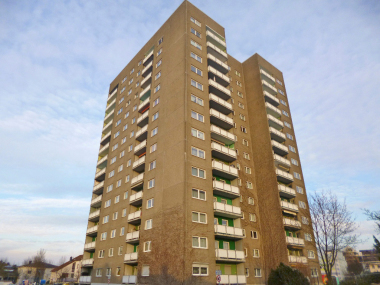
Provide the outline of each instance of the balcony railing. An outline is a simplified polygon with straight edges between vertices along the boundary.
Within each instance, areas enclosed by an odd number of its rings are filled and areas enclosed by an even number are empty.
[[[211,128],[211,137],[228,145],[235,143],[236,139],[236,136],[233,134],[229,132],[214,125],[211,125],[210,130]]]
[[[225,50],[226,46],[226,42],[222,40],[211,32],[207,30],[206,31],[206,37],[208,41],[209,41],[220,48],[224,50]]]
[[[103,169],[97,172],[96,172],[95,176],[95,180],[99,182],[99,181],[103,181],[105,177],[106,168],[103,168]]]
[[[292,174],[286,172],[279,169],[276,169],[277,180],[280,182],[287,184],[293,182],[294,180],[293,175],[290,175]]]
[[[233,110],[232,105],[226,101],[215,95],[211,93],[209,94],[210,108],[211,108],[216,110],[226,115],[227,115],[234,111]]]
[[[154,49],[152,49],[152,51],[147,54],[145,58],[143,60],[143,66],[147,66],[148,63],[149,65],[149,62],[153,59],[154,55]]]
[[[245,275],[220,275],[221,279],[220,285],[221,284],[226,284],[230,285],[234,284],[245,284],[247,283]]]
[[[266,108],[267,114],[269,114],[277,118],[279,118],[281,116],[281,112],[280,109],[279,109],[271,104],[267,102],[265,102],[265,106]]]
[[[143,182],[144,178],[144,173],[142,173],[137,176],[133,178],[132,177],[131,184],[131,188],[133,189],[142,188],[140,187]]]
[[[138,156],[144,153],[145,151],[146,153],[146,147],[147,141],[145,140],[143,141],[137,145],[135,146],[134,150],[134,154]]]
[[[142,77],[146,77],[152,70],[153,68],[153,61],[151,61],[142,71],[141,73]]]
[[[285,227],[300,229],[301,227],[301,222],[299,222],[299,221],[286,218],[283,218],[283,223]]]
[[[113,119],[109,121],[103,128],[102,133],[107,133],[111,130],[113,121]]]
[[[97,233],[98,229],[98,225],[91,227],[87,229],[86,234],[90,235],[96,233]]]
[[[82,262],[82,266],[87,267],[92,267],[93,265],[94,259],[92,258],[88,259],[83,259]]]
[[[292,198],[296,196],[296,191],[293,189],[284,185],[280,184],[278,184],[278,189],[280,193],[280,197],[281,196],[288,198]]]
[[[127,233],[126,236],[126,242],[129,243],[138,243],[139,241],[139,231],[133,231],[135,232]]]
[[[134,223],[138,224],[141,220],[141,210],[140,210],[138,211],[137,211],[128,215],[128,222],[134,224]]]
[[[104,145],[110,141],[111,135],[111,131],[107,132],[109,133],[103,135],[100,142],[101,145]]]
[[[149,108],[150,104],[150,98],[145,99],[143,102],[140,103],[138,107],[138,111],[139,113],[143,113],[145,110]]]
[[[149,117],[149,110],[147,111],[141,116],[137,119],[137,125],[141,128],[145,126],[147,123],[148,125]]]
[[[289,260],[289,263],[300,263],[307,264],[307,258],[303,256],[296,256],[290,255],[288,256]]]
[[[148,86],[141,92],[139,96],[140,100],[144,101],[145,100],[150,96],[151,90],[151,85]]]
[[[305,244],[304,239],[294,237],[286,236],[286,241],[289,245],[300,246],[304,246]]]
[[[215,81],[211,79],[208,80],[209,84],[209,93],[212,93],[218,96],[224,100],[226,100],[230,99],[231,95],[231,91]]]
[[[212,55],[216,58],[220,60],[222,62],[226,62],[228,58],[228,57],[227,53],[222,50],[212,43],[211,42],[207,42],[207,50],[208,54]],[[228,68],[227,66],[227,70],[228,72]]]
[[[214,212],[221,216],[232,218],[237,218],[241,217],[241,208],[239,207],[226,204],[218,202],[214,202]]]
[[[240,191],[238,187],[234,186],[231,185],[221,181],[213,180],[213,189],[215,193],[230,198],[236,198],[240,196]]]
[[[85,244],[84,249],[86,251],[93,251],[95,249],[96,243],[94,240],[93,242],[87,243]]]
[[[101,206],[102,199],[102,195],[99,195],[99,196],[93,199],[92,199],[91,203],[91,207],[98,208]]]
[[[143,128],[136,132],[136,140],[140,141],[141,142],[147,138],[147,130],[148,126],[147,125],[143,127]]]
[[[277,166],[279,165],[285,167],[285,168],[289,168],[291,165],[289,160],[283,157],[276,154],[274,154],[274,159],[276,167]]]
[[[268,92],[264,90],[264,93],[263,91],[265,101],[277,107],[280,103],[279,99],[273,95]]]
[[[105,167],[107,163],[108,155],[105,155],[104,157],[99,160],[98,159],[97,166],[99,168],[103,168]]]
[[[139,191],[141,192],[138,192],[130,196],[130,202],[128,202],[132,205],[137,205],[137,204],[141,205],[142,203],[143,191]]]
[[[286,139],[286,138],[285,134],[280,131],[275,129],[276,128],[269,127],[270,134],[271,138],[272,139],[280,143],[284,142]]]
[[[214,142],[212,142],[211,145],[212,152],[212,156],[220,159],[226,161],[230,162],[235,161],[237,157],[236,152],[234,149],[231,149]]]
[[[152,80],[152,72],[150,73],[142,80],[140,85],[142,89],[146,88],[147,86],[151,84]]]
[[[137,276],[133,275],[125,275],[124,277],[123,275],[122,282],[124,284],[136,284],[137,282]]]
[[[274,153],[278,154],[282,156],[286,155],[289,152],[287,147],[285,145],[281,144],[276,141],[272,140],[271,142]]]
[[[103,181],[99,183],[95,185],[94,185],[93,189],[93,193],[98,194],[98,193],[103,191],[104,183],[104,181]]]
[[[112,99],[113,99],[116,94],[117,94],[117,89],[116,89],[110,94],[109,95],[107,99],[107,103],[108,102]]]
[[[219,72],[218,70],[211,66],[208,66],[208,74],[209,78],[210,78],[217,82],[225,87],[229,85],[230,83],[230,78],[222,73],[223,72]]]
[[[270,94],[275,95],[277,94],[277,89],[266,81],[264,80],[262,80],[262,83],[264,90],[269,92]]]
[[[280,202],[282,208],[286,210],[295,211],[293,212],[298,212],[299,210],[297,205],[289,202],[283,201]]]
[[[284,128],[284,125],[282,121],[269,114],[267,114],[267,118],[268,120],[269,126],[274,128],[278,130],[280,130]]]
[[[80,276],[79,279],[79,283],[82,284],[90,284],[91,282],[91,276]]]
[[[144,171],[145,167],[145,161],[146,157],[145,155],[143,156],[133,163],[133,170],[140,173]]]
[[[112,108],[113,110],[116,104],[116,98],[108,104],[105,111],[106,114],[110,114],[108,113],[111,112]]]
[[[102,147],[99,151],[99,156],[103,156],[107,154],[108,154],[109,148],[109,143],[106,144],[106,145]]]
[[[227,165],[218,161],[212,161],[212,168],[213,174],[214,174],[221,177],[232,180],[238,178],[238,170],[234,167]]]
[[[226,130],[227,130],[231,129],[234,125],[234,123],[233,119],[213,109],[210,109],[210,119],[211,123],[220,127]]]
[[[222,225],[214,225],[214,227],[215,235],[218,236],[227,237],[225,238],[239,239],[243,238],[243,231],[241,228],[233,227]]]
[[[113,119],[114,115],[113,117],[114,113],[114,109],[106,115],[104,119],[104,124],[107,124]]]
[[[126,263],[137,263],[138,257],[138,252],[132,252],[134,253],[129,253],[125,254],[124,261]]]
[[[100,219],[99,218],[100,214],[100,210],[96,210],[98,211],[95,211],[89,214],[89,216],[88,220],[92,221]]]
[[[237,262],[244,262],[245,260],[245,258],[244,251],[234,250],[216,249],[215,248],[216,255],[216,259],[220,261],[224,261]]]
[[[262,69],[260,69],[260,73],[268,79],[272,81],[273,85],[275,82],[275,78],[271,75]]]

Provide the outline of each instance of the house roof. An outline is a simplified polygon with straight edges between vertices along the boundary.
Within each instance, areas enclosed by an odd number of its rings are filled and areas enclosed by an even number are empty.
[[[31,264],[27,264],[20,266],[19,267],[19,268],[24,267],[40,267],[39,263],[37,266],[37,263],[29,263]],[[54,268],[58,266],[51,264],[43,262],[41,263],[43,263],[45,268]]]
[[[67,261],[67,262],[62,264],[62,265],[55,267],[52,271],[52,272],[56,272],[67,266],[72,263],[77,261],[81,261],[83,257],[83,255],[80,255],[76,257],[71,260]]]

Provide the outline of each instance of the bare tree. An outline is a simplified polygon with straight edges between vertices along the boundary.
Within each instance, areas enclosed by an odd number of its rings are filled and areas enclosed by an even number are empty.
[[[42,249],[36,252],[38,253],[32,258],[32,262],[34,266],[36,271],[35,278],[34,282],[38,282],[42,279],[43,279],[46,267],[46,250]]]
[[[365,209],[364,212],[368,217],[369,220],[374,220],[377,226],[376,232],[380,233],[380,211],[371,211],[367,209]],[[379,261],[380,259],[380,242],[373,234],[374,244],[374,249],[376,250]]]
[[[336,196],[329,191],[322,191],[311,196],[310,210],[318,253],[324,270],[327,276],[329,284],[332,284],[332,269],[335,264],[338,252],[349,246],[355,244],[358,240],[358,235],[352,234],[358,227],[353,219],[352,214],[347,208],[345,201],[343,203],[339,202]]]

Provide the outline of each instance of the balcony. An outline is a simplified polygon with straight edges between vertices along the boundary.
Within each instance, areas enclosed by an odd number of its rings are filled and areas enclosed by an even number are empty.
[[[99,183],[95,185],[94,185],[93,189],[93,193],[98,195],[102,193],[103,191],[104,185],[104,181],[103,181]]]
[[[284,185],[280,184],[278,184],[278,189],[280,193],[280,196],[288,198],[294,198],[296,195],[296,191],[293,189]]]
[[[109,113],[107,113],[109,114],[105,116],[104,120],[104,124],[107,124],[113,119],[114,115],[114,109]]]
[[[214,213],[220,216],[230,218],[239,218],[242,216],[240,207],[230,205],[218,202],[214,202]]]
[[[266,101],[265,106],[267,114],[269,114],[275,117],[275,118],[279,118],[281,117],[281,113],[280,109],[279,109],[271,104],[267,102]]]
[[[145,168],[145,161],[146,157],[145,155],[143,156],[133,163],[133,170],[139,173],[140,173],[144,172]]]
[[[100,143],[101,145],[105,145],[106,144],[110,141],[111,137],[111,131],[110,131],[106,134],[102,135],[102,137]]]
[[[128,223],[133,224],[140,224],[141,222],[141,210],[137,211],[128,215]]]
[[[99,195],[99,196],[93,199],[92,199],[91,203],[91,207],[98,208],[101,206],[102,200],[102,195]]]
[[[147,110],[149,109],[150,105],[150,98],[148,98],[146,99],[139,104],[138,108],[138,112],[142,114],[143,113]]]
[[[233,112],[233,109],[231,104],[215,95],[211,93],[209,95],[210,108],[214,109],[226,115],[227,115]]]
[[[207,54],[207,60],[208,66],[212,67],[216,70],[218,71],[222,74],[224,74],[224,75],[228,73],[229,69],[228,65],[213,55],[211,54]]]
[[[147,66],[153,59],[154,55],[154,49],[152,49],[152,51],[147,54],[143,60],[143,66]]]
[[[107,132],[111,131],[112,127],[113,119],[111,120],[105,125],[104,126],[102,132],[104,134],[109,133]]]
[[[217,237],[231,239],[235,240],[242,239],[243,237],[243,231],[241,228],[225,226],[226,225],[214,225],[215,236]]]
[[[133,275],[126,275],[122,277],[122,283],[125,284],[137,284],[137,276]]]
[[[262,80],[262,84],[264,91],[266,91],[273,95],[276,95],[277,93],[277,89],[266,81],[264,80]]]
[[[130,199],[129,204],[130,204],[134,206],[140,206],[142,205],[143,191],[139,191],[141,192],[138,192],[130,196]]]
[[[210,42],[207,42],[207,52],[210,56],[211,55],[223,63],[227,61],[228,57],[227,53],[220,49],[215,45]],[[227,66],[227,71],[223,73],[226,74],[228,71],[228,67]]]
[[[152,72],[150,73],[142,80],[140,85],[142,89],[144,89],[149,86],[152,82]]]
[[[219,283],[224,284],[232,285],[239,284],[246,284],[246,276],[244,275],[220,275],[221,277],[221,282]]]
[[[301,227],[301,222],[299,222],[299,221],[286,218],[283,218],[283,221],[284,227],[294,229],[300,229]]]
[[[102,170],[96,172],[95,176],[95,180],[99,182],[104,181],[105,178],[106,168],[105,168],[101,169]]]
[[[88,259],[83,259],[82,262],[82,267],[92,267],[93,265],[94,259],[92,258]]]
[[[143,101],[150,97],[151,93],[151,85],[147,86],[140,94],[139,97],[141,101]]]
[[[89,236],[96,236],[97,234],[98,229],[98,225],[94,226],[89,228],[87,228],[86,235]]]
[[[108,154],[109,150],[109,143],[106,144],[106,145],[101,148],[100,148],[98,156],[101,156],[102,157]]]
[[[150,72],[151,73],[153,69],[153,61],[151,61],[151,62],[147,64],[145,68],[143,69],[141,73],[142,77],[144,77],[144,78],[148,76]]]
[[[137,126],[141,128],[148,124],[149,118],[149,110],[147,111],[141,116],[137,119]]]
[[[267,114],[267,118],[268,120],[269,126],[274,128],[278,130],[282,130],[284,127],[284,125],[282,121],[269,114]]]
[[[292,174],[286,172],[279,169],[276,169],[276,173],[277,179],[278,181],[283,183],[288,184],[294,181],[293,175],[290,175]]]
[[[277,142],[273,140],[271,140],[272,148],[275,154],[277,154],[283,156],[287,155],[289,151],[288,152],[288,148],[284,145]]]
[[[80,276],[79,279],[79,283],[82,284],[90,284],[91,282],[91,276]]]
[[[97,210],[89,214],[89,216],[88,220],[94,222],[99,221],[100,211],[101,210]]]
[[[147,128],[148,126],[147,125],[143,127],[143,128],[136,132],[136,140],[137,140],[141,142],[145,140],[146,140],[147,136]]]
[[[206,30],[206,37],[207,41],[212,43],[212,44],[216,46],[220,49],[224,51],[226,50],[226,44],[225,40],[220,39],[223,37],[216,35],[209,30]]]
[[[212,157],[215,157],[224,161],[230,162],[235,161],[237,157],[236,152],[234,149],[231,149],[214,142],[211,143]]]
[[[213,109],[210,109],[210,123],[218,126],[226,130],[233,128],[234,124],[234,123],[233,119]]]
[[[289,260],[289,263],[298,263],[307,264],[307,258],[303,256],[296,256],[290,255],[288,256]]]
[[[304,239],[294,237],[286,236],[286,241],[288,245],[304,247],[305,245]]]
[[[284,168],[290,168],[291,165],[289,160],[283,157],[276,154],[274,154],[274,158],[275,166],[278,167],[280,166]]]
[[[116,98],[108,104],[106,108],[105,112],[107,115],[115,108],[116,102]]]
[[[265,79],[266,80],[271,82],[269,83],[275,84],[275,78],[267,72],[262,69],[260,69],[261,78]]]
[[[145,140],[143,141],[137,145],[135,146],[134,150],[134,154],[137,156],[139,156],[146,152],[146,147],[147,141]]]
[[[297,205],[289,202],[284,201],[280,201],[280,202],[282,209],[291,211],[296,212],[300,211],[299,210]]]
[[[138,252],[132,252],[134,253],[129,253],[125,254],[124,261],[124,263],[131,264],[137,264],[138,256]]]
[[[140,243],[139,242],[139,231],[133,231],[135,232],[127,233],[126,236],[126,242],[132,244]]]
[[[238,187],[234,186],[231,185],[221,181],[213,180],[213,191],[214,193],[225,197],[234,199],[240,196],[240,191]]]
[[[214,160],[213,162],[212,160],[212,171],[214,175],[231,180],[238,178],[238,171],[236,168]]]
[[[84,247],[84,251],[92,252],[95,251],[95,247],[96,243],[94,240],[93,242],[87,243],[86,243]]]
[[[103,157],[99,160],[98,160],[97,164],[97,168],[102,169],[106,167],[107,163],[108,155],[107,155]]]
[[[209,84],[209,93],[212,93],[216,95],[224,100],[227,100],[231,98],[231,94],[230,90],[221,85],[215,81],[211,79],[208,80]]]
[[[217,70],[213,67],[212,66],[208,66],[208,78],[211,79],[212,79],[223,86],[226,87],[230,84],[230,78]]]
[[[236,136],[233,134],[229,132],[225,131],[225,130],[213,125],[212,124],[210,128],[211,130],[211,138],[215,139],[228,145],[235,143],[236,139]]]
[[[279,99],[277,98],[273,95],[266,91],[263,92],[264,96],[265,102],[267,102],[277,107],[280,103]]]
[[[131,189],[134,190],[139,190],[143,188],[144,174],[145,173],[142,173],[137,176],[133,178],[132,177],[131,184]]]
[[[234,250],[219,249],[215,249],[216,255],[216,260],[219,261],[237,262],[238,263],[245,262],[245,258],[244,251]]]
[[[269,127],[269,128],[271,139],[276,141],[280,143],[283,143],[286,139],[286,138],[285,134],[280,131],[275,129],[276,128]]]
[[[117,88],[115,89],[114,90],[111,94],[110,93],[107,99],[107,103],[108,102],[116,98],[115,96],[117,93]]]

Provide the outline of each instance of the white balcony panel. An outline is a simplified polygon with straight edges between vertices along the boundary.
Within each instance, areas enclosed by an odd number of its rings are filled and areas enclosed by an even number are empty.
[[[277,118],[281,116],[281,112],[280,109],[279,109],[271,104],[267,102],[265,102],[265,106],[266,108],[267,114],[269,114]]]
[[[95,211],[89,214],[89,218],[87,219],[91,220],[95,220],[99,219],[100,214],[100,210],[96,210],[98,211]]]
[[[143,192],[144,191],[140,191],[140,192],[134,194],[130,196],[130,204],[131,204],[135,203],[139,201],[142,202]]]
[[[282,166],[286,168],[290,168],[291,164],[289,160],[279,155],[275,154],[272,156],[274,157],[274,161],[276,166]]]
[[[133,275],[124,275],[122,279],[122,283],[125,284],[136,284],[137,282],[137,276]]]
[[[100,207],[102,200],[102,195],[99,195],[99,196],[93,199],[92,198],[91,205],[91,206],[96,208]]]
[[[224,100],[226,100],[230,99],[231,95],[231,91],[215,81],[211,79],[208,80],[209,84],[209,92],[214,94],[218,96]]]
[[[133,262],[137,262],[138,256],[138,252],[132,252],[134,253],[129,253],[125,254],[124,261],[124,262],[128,263]]]
[[[133,163],[133,170],[139,172],[140,172],[144,171],[145,167],[145,163],[146,157],[145,155],[143,156]]]
[[[277,142],[278,141],[271,140],[272,148],[274,152],[275,153],[282,156],[287,155],[289,151],[288,152],[288,148],[284,145]]]
[[[149,110],[147,111],[141,116],[137,119],[137,125],[140,127],[144,127],[147,123],[148,125],[149,117]]]
[[[149,91],[150,91],[151,87],[151,85],[148,86],[141,92],[139,96],[140,98],[144,96],[143,95]]]
[[[132,177],[131,184],[132,185],[137,184],[143,181],[144,177],[144,173],[142,173],[137,176],[133,178]]]
[[[107,103],[108,102],[112,99],[113,99],[116,94],[117,94],[117,89],[116,89],[110,94],[109,95],[107,99]]]
[[[286,138],[285,134],[278,130],[272,127],[269,127],[269,128],[271,139],[276,141],[280,143],[283,143],[286,139]]]
[[[96,195],[97,194],[99,190],[100,192],[100,190],[102,191],[103,186],[104,188],[104,181],[103,181],[99,183],[95,185],[94,184],[93,191]]]
[[[304,246],[305,244],[304,239],[294,237],[286,236],[286,241],[289,245],[300,246]]]
[[[107,168],[103,168],[102,170],[96,172],[95,176],[95,180],[97,180],[101,177],[99,176],[105,175],[106,169]]]
[[[287,218],[283,218],[283,223],[285,227],[295,228],[300,229],[301,227],[301,222]]]
[[[107,133],[111,130],[113,121],[113,119],[109,121],[103,128],[102,133]]]
[[[226,42],[222,40],[211,32],[207,30],[206,33],[206,37],[210,37],[211,38],[215,41],[219,43],[221,45],[225,47],[226,47]]]
[[[150,97],[148,97],[148,98],[144,100],[144,101],[139,104],[138,109],[139,112],[142,113],[142,111],[150,105]]]
[[[228,145],[229,145],[236,142],[236,140],[237,140],[235,135],[229,132],[214,125],[211,125],[210,129],[211,131],[211,137]]]
[[[302,256],[294,256],[290,255],[288,256],[289,258],[289,262],[292,263],[300,263],[307,264],[307,258]]]
[[[145,140],[143,141],[137,145],[135,146],[134,150],[134,154],[138,156],[144,153],[145,151],[146,153],[146,149],[147,141]]]
[[[209,78],[211,78],[217,82],[225,87],[229,85],[230,83],[230,78],[219,71],[213,67],[212,66],[208,66],[208,72]]]
[[[241,217],[241,208],[239,207],[226,204],[218,202],[214,202],[214,212],[218,213],[218,215],[226,217],[235,218]]]
[[[289,202],[283,201],[279,202],[281,203],[281,207],[286,210],[295,211],[293,212],[298,212],[299,210],[297,205]]]
[[[113,117],[114,113],[114,109],[106,115],[104,119],[104,123],[106,124],[110,122],[111,118],[112,120],[114,116]]]
[[[235,161],[237,157],[236,152],[234,149],[231,149],[221,145],[221,144],[213,142],[211,143],[212,155],[212,156],[220,159],[224,161],[226,161],[230,162]]]
[[[273,95],[268,92],[264,90],[263,93],[265,101],[277,107],[280,103],[279,99]]]
[[[116,99],[116,98],[108,104],[105,111],[106,114],[110,114],[108,113],[115,107]]]
[[[95,233],[98,231],[98,225],[91,227],[87,229],[86,234],[90,234]]]
[[[216,259],[219,260],[224,260],[232,262],[244,262],[245,260],[244,251],[232,250],[219,249],[215,249],[216,255]]]
[[[223,62],[227,61],[228,57],[227,53],[222,50],[212,43],[210,42],[208,42],[206,43],[207,49],[208,54],[212,55],[217,58],[221,61]],[[227,69],[228,71],[228,68]]]
[[[222,236],[228,238],[239,239],[243,238],[243,231],[241,228],[225,226],[226,225],[214,225],[214,229],[216,237],[217,236]]]
[[[83,259],[82,262],[82,266],[86,266],[84,267],[89,266],[89,267],[93,266],[94,259],[92,258],[88,259]]]
[[[147,66],[146,65],[149,61],[153,59],[154,53],[154,49],[152,49],[152,51],[147,54],[143,60],[143,66]]]
[[[260,69],[260,73],[267,78],[271,80],[274,85],[275,82],[275,78],[267,72],[262,69]]]
[[[290,175],[292,174],[286,172],[279,169],[276,169],[277,180],[281,182],[286,184],[290,183],[294,181],[293,175]]]
[[[264,89],[265,90],[272,94],[272,95],[276,95],[277,93],[277,89],[272,85],[266,81],[264,80],[262,80],[262,84]]]
[[[213,109],[210,109],[210,119],[211,123],[220,127],[226,130],[227,130],[231,129],[234,125],[234,123],[233,119]]]
[[[142,70],[141,74],[144,78],[145,77],[150,73],[153,68],[153,61],[152,61]]]
[[[148,127],[147,125],[143,127],[143,128],[136,132],[136,136],[135,134],[136,140],[137,140],[141,142],[147,138],[147,131]]]
[[[231,185],[221,181],[213,180],[213,188],[215,193],[223,195],[229,198],[236,198],[240,196],[240,191],[238,187],[234,186]]]
[[[267,114],[267,118],[268,120],[269,126],[274,128],[278,130],[282,130],[284,127],[284,123],[280,120],[269,114]]]
[[[109,149],[109,145],[111,144],[107,143],[106,145],[102,147],[99,151],[99,156],[103,156],[107,154],[108,154]]]
[[[137,211],[128,215],[128,222],[133,224],[135,223],[139,223],[139,222],[141,219],[141,210]]]
[[[84,247],[85,252],[86,251],[90,251],[95,249],[96,244],[95,240],[94,242],[86,243]]]
[[[294,198],[296,195],[296,191],[293,189],[284,185],[280,184],[278,184],[278,189],[280,193],[280,197],[281,196],[288,198]]]
[[[102,164],[106,162],[108,158],[108,155],[105,156],[99,160],[98,159],[97,165],[98,167]]]
[[[80,276],[79,279],[79,283],[82,284],[90,284],[91,282],[91,276]]]
[[[109,142],[111,135],[111,131],[110,131],[106,134],[102,135],[102,137],[100,143],[102,145],[104,145]]]
[[[150,73],[141,81],[140,85],[142,89],[144,89],[149,85],[151,84],[152,80],[152,72]]]
[[[211,93],[209,94],[210,108],[211,108],[216,110],[226,115],[227,115],[233,112],[232,104]]]
[[[140,231],[133,231],[135,232],[127,233],[126,236],[126,242],[133,243],[138,242],[139,240],[139,235]]]
[[[222,177],[232,180],[238,178],[238,171],[236,168],[214,160],[213,162],[212,160],[212,165],[213,173]]]

